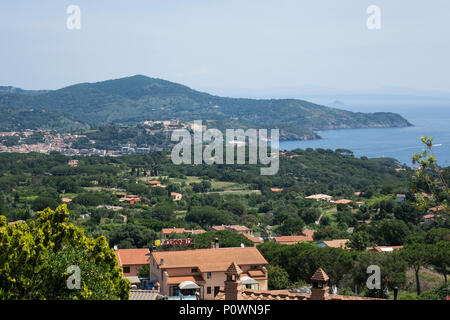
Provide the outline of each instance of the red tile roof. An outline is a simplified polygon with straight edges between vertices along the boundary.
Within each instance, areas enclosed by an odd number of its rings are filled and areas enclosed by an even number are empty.
[[[352,202],[352,200],[346,199],[341,199],[339,200],[333,201],[334,204],[348,204]]]
[[[219,271],[225,271],[233,261],[240,265],[264,265],[269,264],[256,247],[240,247],[236,248],[221,248],[203,249],[168,251],[155,251],[151,253],[157,264],[159,265],[162,258],[164,261],[164,265],[159,267],[163,269],[178,268],[187,268],[198,267],[202,272]]]
[[[148,254],[150,253],[149,249],[118,249],[120,250],[116,250],[116,256],[118,260],[120,266],[127,265],[140,265],[147,264],[149,263],[149,259]]]
[[[328,247],[338,248],[342,248],[346,249],[347,247],[346,245],[349,241],[349,239],[335,239],[333,240],[323,241],[324,244]]]
[[[313,242],[313,236],[316,230],[304,229],[303,232],[306,235],[302,235],[284,236],[274,237],[274,241],[275,241],[282,244],[295,244],[302,241]]]
[[[444,210],[445,208],[444,206],[440,205],[441,206],[432,207],[428,209],[428,210],[432,212],[436,212]]]
[[[262,239],[258,237],[254,237],[247,234],[243,234],[244,236],[254,243],[257,244],[262,242]]]
[[[167,235],[172,233],[176,233],[179,234],[184,233],[186,232],[184,228],[162,228],[161,232],[163,235]]]

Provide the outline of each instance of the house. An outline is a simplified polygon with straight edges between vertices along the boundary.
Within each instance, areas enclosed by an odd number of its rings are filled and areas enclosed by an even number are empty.
[[[138,196],[134,195],[127,195],[119,199],[120,202],[127,202],[132,205],[136,203],[136,202],[140,202],[141,200]]]
[[[68,203],[72,202],[72,199],[70,198],[65,197],[61,198],[61,201],[64,203]]]
[[[164,239],[168,239],[171,234],[173,233],[178,234],[182,234],[186,232],[184,228],[178,228],[172,227],[174,228],[162,228],[161,233],[161,237]]]
[[[218,294],[221,287],[223,287],[226,280],[226,272],[228,268],[233,262],[242,270],[241,278],[245,280],[248,285],[257,290],[267,290],[268,282],[268,275],[265,267],[268,263],[256,247],[220,248],[218,246],[208,249],[177,250],[161,251],[153,251],[150,256],[150,282],[160,284],[160,293],[167,296],[175,298],[181,294],[185,296],[194,296],[199,293],[200,299],[211,300]]]
[[[68,163],[69,166],[73,167],[77,167],[79,164],[79,160],[69,160]]]
[[[441,205],[438,206],[429,208],[428,211],[429,212],[433,212],[435,213],[440,211],[445,210],[445,207]]]
[[[258,237],[255,237],[248,234],[242,234],[256,245],[263,242],[262,238]]]
[[[376,246],[374,247],[370,247],[366,248],[367,251],[382,252],[393,252],[394,250],[398,250],[404,247],[402,246]]]
[[[311,195],[304,198],[308,199],[312,199],[318,201],[331,201],[332,197],[332,196],[327,195],[323,194],[313,194],[315,195]]]
[[[251,235],[251,230],[244,226],[236,225],[221,225],[219,226],[213,226],[211,227],[212,231],[221,231],[225,230],[238,233]]]
[[[275,192],[279,193],[283,191],[283,189],[281,188],[271,188],[272,193],[273,192]]]
[[[362,192],[356,191],[358,192],[354,192],[354,195],[358,197],[361,196]]]
[[[337,204],[338,206],[338,204],[347,205],[353,202],[352,200],[346,199],[339,199],[341,200],[332,201],[333,204]]]
[[[358,206],[359,207],[365,204],[365,201],[359,201],[355,202],[356,206],[357,204]]]
[[[172,198],[173,201],[180,201],[182,198],[182,194],[174,192],[170,192],[172,193],[170,194]]]
[[[404,194],[398,194],[396,195],[397,201],[398,203],[402,202],[406,200],[406,195]]]
[[[152,186],[160,186],[161,184],[161,182],[157,180],[149,180],[147,183]]]
[[[312,285],[310,294],[304,293],[299,293],[287,289],[283,290],[272,290],[252,289],[245,286],[241,276],[244,272],[234,261],[226,271],[226,280],[224,283],[224,287],[220,288],[219,293],[216,295],[215,300],[285,300],[289,301],[296,300],[316,300],[320,301],[331,300],[382,300],[386,301],[386,299],[375,298],[354,296],[347,296],[334,294],[330,294],[328,283],[329,277],[321,268],[317,269],[311,278],[311,283]]]
[[[137,276],[138,270],[149,263],[149,258],[148,256],[150,253],[149,249],[117,249],[116,252],[116,257],[118,261],[119,265],[123,271],[123,277]]]
[[[235,225],[228,225],[230,226],[226,226],[226,230],[242,234],[249,234],[251,233],[250,229],[245,226]]]
[[[308,236],[294,235],[292,236],[284,236],[274,237],[273,240],[278,243],[283,244],[289,245],[296,244],[300,242],[308,241]]]
[[[315,232],[315,230],[304,229],[302,232],[305,235],[303,235],[281,236],[273,238],[275,242],[282,244],[293,245],[291,244],[296,244],[300,242],[313,242],[313,236]]]
[[[332,240],[328,240],[318,244],[319,247],[328,247],[337,248],[348,249],[347,245],[349,241],[349,239],[336,239]]]
[[[422,218],[424,222],[430,222],[434,221],[435,217],[435,215],[433,214],[426,214],[428,215],[424,215]]]
[[[197,234],[205,233],[206,231],[202,229],[196,229],[198,230],[191,229],[193,230],[187,230],[183,228],[178,228],[174,227],[172,228],[162,228],[161,233],[161,237],[164,239],[168,239],[169,237],[172,233],[176,234],[180,234],[187,233],[192,235]]]

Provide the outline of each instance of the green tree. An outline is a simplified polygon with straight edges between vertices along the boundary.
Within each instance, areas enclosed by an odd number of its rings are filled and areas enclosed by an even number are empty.
[[[284,269],[278,266],[273,266],[269,265],[267,266],[268,276],[268,284],[269,290],[279,290],[288,288],[290,286],[289,275]]]
[[[431,254],[432,247],[429,245],[415,243],[411,244],[405,246],[401,251],[402,257],[407,264],[414,269],[415,274],[417,291],[417,295],[421,295],[419,272],[422,266],[428,266],[431,262]]]
[[[46,209],[37,213],[37,219],[28,223],[20,223],[12,225],[7,225],[5,216],[0,216],[0,299],[128,299],[130,286],[130,282],[122,277],[122,272],[117,262],[114,250],[110,249],[104,236],[94,239],[86,237],[82,229],[68,223],[69,214],[66,205],[61,205],[54,210]],[[70,276],[67,272],[67,268],[72,264],[77,265],[81,269],[81,290],[68,290],[66,282]]]
[[[303,231],[305,225],[304,221],[300,218],[294,218],[290,217],[283,221],[283,223],[277,228],[277,232],[281,234],[282,235],[302,235],[302,229]]]

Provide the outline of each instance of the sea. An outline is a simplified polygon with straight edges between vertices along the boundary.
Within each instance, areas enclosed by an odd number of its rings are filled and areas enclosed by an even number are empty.
[[[450,103],[429,103],[422,101],[418,103],[402,103],[388,104],[360,103],[356,106],[348,106],[339,108],[359,112],[394,112],[401,115],[415,126],[410,127],[396,128],[379,128],[345,129],[318,131],[322,139],[314,140],[304,140],[280,141],[280,150],[287,150],[313,148],[319,148],[335,150],[341,148],[352,150],[357,157],[365,156],[371,158],[389,157],[397,159],[401,163],[412,167],[412,155],[426,149],[420,140],[421,136],[433,137],[433,154],[437,159],[438,164],[445,167],[450,166]]]

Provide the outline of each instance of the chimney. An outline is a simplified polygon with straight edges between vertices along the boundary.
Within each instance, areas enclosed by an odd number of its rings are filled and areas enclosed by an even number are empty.
[[[329,298],[329,292],[328,294],[329,288],[327,284],[329,278],[328,276],[320,267],[314,274],[311,279],[312,283],[311,294],[310,300],[328,300]]]
[[[242,270],[239,267],[234,261],[228,268],[225,272],[226,278],[224,292],[225,290],[225,300],[240,300],[242,299],[241,290],[241,285],[240,274],[242,274]]]
[[[215,240],[214,245],[215,243],[215,248],[218,249],[219,247],[219,240],[216,236]]]
[[[160,286],[159,282],[155,282],[154,286],[154,290],[158,292],[160,292]]]

